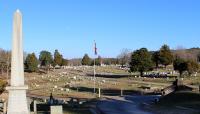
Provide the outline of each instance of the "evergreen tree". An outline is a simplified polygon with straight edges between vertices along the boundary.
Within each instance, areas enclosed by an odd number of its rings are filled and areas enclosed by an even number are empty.
[[[49,66],[51,66],[49,65],[53,63],[53,59],[51,53],[47,51],[41,51],[39,57],[40,63],[41,61],[41,66],[47,66],[45,67]]]
[[[30,54],[28,54],[27,58],[26,56],[25,65],[25,69],[29,72],[36,72],[38,69],[38,60],[34,53]]]
[[[159,53],[159,59],[161,64],[165,66],[165,67],[173,62],[173,55],[171,51],[170,50],[169,46],[165,45],[163,45],[160,50]]]
[[[57,51],[59,50],[55,50],[54,55],[54,64],[57,65],[61,66],[62,64],[63,59],[62,55]]]
[[[98,56],[98,58],[95,58],[95,65],[101,66],[100,65],[102,64],[102,60],[101,56]],[[91,65],[94,65],[94,58],[91,63]]]
[[[98,56],[97,61],[97,65],[101,66],[102,64],[103,58],[102,60],[101,56]]]
[[[189,75],[190,75],[198,71],[199,69],[199,65],[196,61],[190,60],[188,60],[187,63],[187,71]]]
[[[185,60],[178,57],[174,60],[173,64],[174,70],[177,70],[179,72],[180,76],[181,77],[183,73],[183,72],[187,70],[187,62]]]
[[[132,53],[130,65],[130,70],[131,72],[135,71],[133,72],[137,71],[140,72],[140,75],[143,76],[143,72],[147,71],[152,70],[153,64],[151,57],[151,55],[146,48],[142,48],[138,50],[136,50],[136,51]]]
[[[157,51],[153,53],[152,56],[152,60],[155,64],[157,69],[160,62],[160,56],[158,51]]]
[[[67,66],[68,65],[68,61],[70,61],[66,59],[62,59],[62,65],[60,66]]]
[[[82,65],[91,65],[91,60],[89,56],[87,55],[89,54],[85,54],[82,60]]]

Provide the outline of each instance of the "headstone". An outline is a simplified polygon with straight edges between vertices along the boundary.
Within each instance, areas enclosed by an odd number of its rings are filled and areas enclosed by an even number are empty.
[[[200,84],[199,86],[199,94],[200,92]]]
[[[34,100],[34,113],[37,114],[37,102],[38,101]]]
[[[47,101],[47,99],[44,99],[45,104]]]
[[[69,92],[71,90],[68,88],[66,88],[66,92]]]
[[[123,96],[123,89],[121,89],[121,96]]]
[[[6,100],[3,104],[3,114],[6,114],[7,108],[7,104]]]
[[[51,113],[49,114],[63,114],[63,110],[62,106],[52,106],[50,107],[50,111]]]
[[[101,88],[99,88],[98,94],[99,92],[98,96],[100,99],[101,95]]]
[[[14,13],[13,30],[13,39],[12,50],[11,69],[11,82],[10,86],[6,88],[9,92],[8,101],[8,105],[7,114],[29,114],[27,98],[26,97],[26,91],[28,88],[28,86],[25,86],[24,83],[24,73],[23,54],[23,48],[22,29],[22,15],[20,11],[18,10]]]

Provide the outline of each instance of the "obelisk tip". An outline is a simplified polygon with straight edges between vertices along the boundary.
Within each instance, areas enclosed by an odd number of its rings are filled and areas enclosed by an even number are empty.
[[[18,9],[15,11],[18,13],[20,13],[20,10]]]

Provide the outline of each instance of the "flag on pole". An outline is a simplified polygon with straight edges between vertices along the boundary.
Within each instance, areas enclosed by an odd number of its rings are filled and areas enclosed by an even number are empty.
[[[94,51],[95,55],[97,55],[97,50],[96,43],[95,41],[94,49],[95,53]]]

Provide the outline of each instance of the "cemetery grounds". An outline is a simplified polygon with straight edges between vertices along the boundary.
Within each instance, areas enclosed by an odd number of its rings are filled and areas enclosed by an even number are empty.
[[[130,74],[126,69],[122,69],[118,67],[114,66],[97,66],[96,69],[97,77],[96,75],[96,92],[94,95],[94,88],[93,67],[89,66],[75,66],[73,67],[67,67],[64,69],[55,69],[50,70],[48,74],[42,73],[25,73],[25,83],[29,85],[28,95],[34,95],[40,97],[49,97],[51,92],[54,97],[60,99],[73,98],[77,98],[89,100],[96,99],[98,95],[98,90],[97,88],[101,88],[101,93],[102,91],[101,97],[105,97],[120,96],[122,89],[124,95],[133,95],[139,93],[151,93],[162,89],[172,84],[172,83],[176,78],[173,76],[178,76],[178,72],[171,77],[167,78],[156,78],[140,77],[138,73]],[[186,84],[197,88],[200,83],[200,77],[198,73],[197,76],[187,77],[183,79],[184,84]],[[170,68],[166,70],[161,69],[153,72],[164,72],[168,73],[171,72]],[[73,110],[69,111],[71,112],[67,112],[67,114],[78,114],[82,111],[80,111]],[[85,110],[81,112],[85,112],[89,110]],[[102,74],[99,77],[98,74]]]

